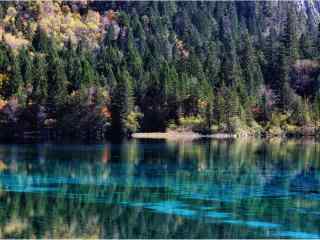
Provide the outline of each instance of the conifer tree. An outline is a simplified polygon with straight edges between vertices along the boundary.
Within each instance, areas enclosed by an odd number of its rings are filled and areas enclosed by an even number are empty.
[[[277,34],[274,28],[271,28],[270,33],[265,40],[265,45],[263,50],[264,52],[265,61],[263,67],[263,73],[265,81],[265,83],[272,87],[276,89],[278,81],[279,68],[278,63],[279,65],[279,42],[277,36]]]
[[[249,34],[247,30],[246,29],[243,35],[243,47],[241,56],[242,58],[242,63],[243,75],[248,96],[252,98],[255,94],[256,96],[257,89],[261,86],[263,82],[262,75],[259,63],[257,62],[257,58],[254,50],[252,44]]]
[[[211,44],[208,47],[208,55],[206,60],[204,64],[204,69],[206,76],[207,76],[212,87],[214,88],[218,87],[219,81],[219,74],[221,66],[220,67],[221,61],[218,54],[218,48],[217,44],[213,43],[209,43]]]
[[[279,105],[281,110],[289,110],[290,104],[294,97],[294,93],[290,85],[290,80],[289,76],[291,68],[294,62],[298,57],[298,43],[296,33],[296,20],[295,16],[290,8],[282,35],[281,34],[281,39],[279,51],[280,54],[279,59],[279,74],[278,85],[276,89],[278,91],[279,99]]]
[[[18,57],[19,57],[20,64],[21,68],[21,73],[25,84],[29,84],[32,83],[32,65],[33,63],[29,53],[27,49],[25,48],[21,48],[23,49],[20,49]]]
[[[39,24],[36,30],[35,34],[32,41],[32,45],[36,51],[40,52],[44,52],[48,50],[49,44],[49,40],[47,35],[45,31],[42,29],[40,25]]]
[[[21,72],[19,58],[15,57],[13,57],[13,63],[12,76],[10,80],[9,82],[8,80],[7,93],[6,92],[7,97],[9,97],[18,93],[19,87],[20,89],[23,85],[23,80]]]
[[[65,103],[67,95],[68,83],[64,67],[63,62],[59,57],[55,57],[49,62],[48,71],[48,100],[49,108],[52,108],[53,111],[57,110],[56,109],[56,107],[61,106]]]
[[[112,124],[112,130],[115,137],[119,137],[127,134],[126,124],[127,118],[133,106],[132,92],[131,87],[131,77],[126,70],[119,70],[117,74],[117,83],[115,87],[111,91],[111,103],[112,121],[111,126]]]
[[[293,9],[289,8],[288,10],[287,17],[283,31],[281,38],[281,43],[282,43],[288,57],[289,62],[287,63],[292,64],[299,56],[298,45],[297,28],[296,30],[297,22],[297,18]]]
[[[308,36],[310,35],[302,34],[300,38],[299,46],[300,52],[300,56],[307,59],[312,59],[315,55],[315,50],[313,46],[312,39]]]
[[[34,61],[32,69],[32,84],[33,88],[32,95],[31,97],[33,102],[41,104],[45,104],[47,100],[48,94],[47,71],[45,61],[42,55],[36,55]]]
[[[85,58],[83,58],[82,61],[82,68],[81,66],[82,72],[81,80],[80,82],[81,86],[89,86],[95,84],[97,79],[97,76],[93,67],[89,61]]]

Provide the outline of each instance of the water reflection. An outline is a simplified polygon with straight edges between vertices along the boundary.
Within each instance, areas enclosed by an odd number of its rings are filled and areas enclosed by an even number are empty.
[[[0,145],[1,168],[0,173],[0,238],[16,237],[31,238],[37,237],[46,238],[92,237],[113,238],[316,238],[320,236],[320,148],[320,144],[313,142],[267,142],[255,140],[246,142],[234,141],[202,141],[190,143],[184,143],[157,141],[131,141],[118,145],[112,144],[90,145],[56,145],[52,144],[30,145]]]

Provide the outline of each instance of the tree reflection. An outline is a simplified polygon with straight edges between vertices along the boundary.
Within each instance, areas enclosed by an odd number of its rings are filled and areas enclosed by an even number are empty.
[[[319,172],[319,144],[314,142],[306,142],[289,141],[283,142],[267,141],[205,141],[191,142],[139,141],[135,140],[119,145],[112,144],[98,145],[0,145],[0,158],[5,166],[0,173],[0,238],[187,238],[257,238],[266,237],[274,231],[282,229],[305,232],[319,232],[318,219],[320,215]]]

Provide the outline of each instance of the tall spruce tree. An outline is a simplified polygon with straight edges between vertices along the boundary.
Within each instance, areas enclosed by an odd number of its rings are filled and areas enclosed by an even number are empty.
[[[126,124],[127,118],[133,106],[132,92],[131,85],[131,77],[128,72],[129,71],[123,70],[118,70],[117,75],[117,83],[111,91],[111,109],[112,115],[111,119],[112,133],[114,137],[121,137],[127,134],[127,128]]]
[[[40,55],[36,55],[34,59],[34,61],[32,69],[32,83],[33,89],[31,97],[32,101],[39,104],[46,104],[48,95],[47,70],[44,57]]]
[[[280,52],[278,67],[279,65],[278,85],[276,89],[278,91],[279,99],[279,106],[281,110],[288,111],[291,103],[294,97],[294,92],[290,85],[290,72],[295,61],[298,57],[298,42],[296,30],[296,17],[293,12],[292,8],[289,8],[287,18],[285,24],[284,29],[281,36],[280,43],[279,54]]]
[[[11,67],[10,70],[10,76],[9,80],[5,82],[5,92],[3,93],[6,98],[8,98],[18,93],[19,88],[23,86],[23,80],[21,72],[20,63],[19,58],[15,56],[15,54],[11,51],[9,51],[9,59]]]
[[[243,71],[243,75],[245,83],[247,96],[251,97],[251,98],[255,96],[257,92],[257,90],[263,83],[263,78],[260,67],[259,63],[258,63],[256,54],[252,45],[252,42],[250,38],[249,34],[247,30],[245,30],[243,36],[243,41],[242,39],[243,47],[241,57],[242,67]]]
[[[35,50],[39,52],[46,52],[48,49],[49,41],[50,41],[46,33],[41,27],[39,24],[36,30],[35,34],[32,41],[32,45]]]

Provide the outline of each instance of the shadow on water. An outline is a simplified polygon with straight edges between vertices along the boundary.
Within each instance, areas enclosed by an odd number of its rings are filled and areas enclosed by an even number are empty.
[[[284,142],[246,141],[208,141],[186,142],[146,141],[131,140],[120,144],[113,143],[97,144],[54,144],[0,145],[0,238],[76,238],[84,237],[117,238],[320,238],[320,233],[320,185],[320,143],[289,141]]]

